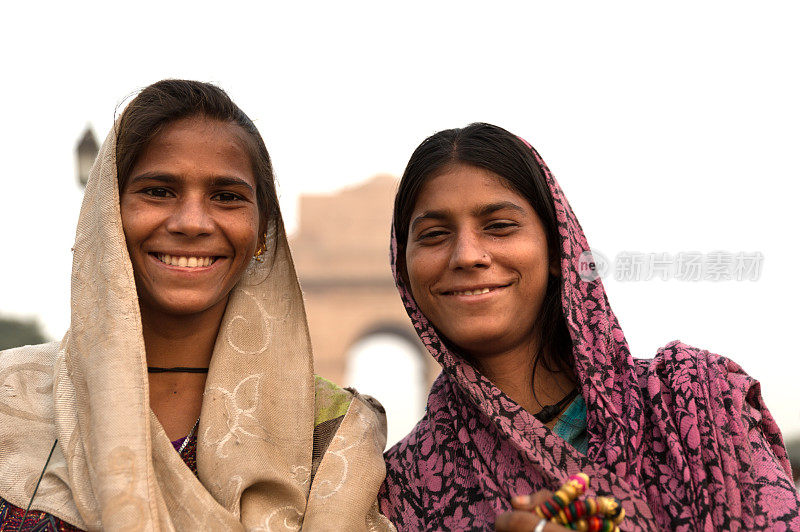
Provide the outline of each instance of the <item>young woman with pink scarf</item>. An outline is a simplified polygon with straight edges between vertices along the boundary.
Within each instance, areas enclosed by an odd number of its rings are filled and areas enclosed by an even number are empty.
[[[633,358],[600,280],[580,268],[592,260],[586,238],[560,187],[534,148],[500,127],[475,123],[466,128],[442,131],[425,140],[411,156],[395,200],[391,258],[398,289],[421,340],[444,369],[430,391],[426,414],[410,434],[386,453],[387,476],[380,494],[381,511],[401,530],[466,530],[494,528],[545,531],[564,529],[529,511],[575,474],[583,472],[590,481],[585,497],[612,496],[626,510],[621,530],[679,530],[800,529],[800,506],[780,432],[761,398],[759,384],[731,360],[675,341],[665,346],[651,359]]]

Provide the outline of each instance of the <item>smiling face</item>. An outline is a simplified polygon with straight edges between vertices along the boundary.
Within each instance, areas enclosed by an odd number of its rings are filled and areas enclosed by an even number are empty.
[[[424,315],[455,345],[476,356],[504,353],[517,348],[535,346],[534,325],[546,291],[549,274],[557,275],[557,266],[549,264],[546,234],[540,219],[525,198],[513,191],[499,175],[474,166],[456,164],[425,183],[418,196],[411,218],[405,257],[405,265],[411,292]]]
[[[133,166],[120,197],[122,223],[135,276],[138,295],[143,310],[170,315],[188,315],[226,307],[228,295],[245,270],[257,247],[259,234],[259,212],[251,160],[246,151],[241,128],[235,124],[198,117],[173,121],[152,139]]]

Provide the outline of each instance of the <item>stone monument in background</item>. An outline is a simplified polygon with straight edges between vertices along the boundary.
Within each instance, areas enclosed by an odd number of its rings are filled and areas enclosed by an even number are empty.
[[[393,202],[398,180],[392,176],[379,175],[364,183],[329,195],[304,195],[300,197],[297,232],[290,238],[290,245],[304,296],[315,360],[315,372],[341,385],[354,386],[362,392],[376,396],[386,407],[389,420],[389,443],[404,435],[422,415],[429,385],[441,369],[421,344],[404,309],[392,277],[389,259],[389,241]]]
[[[424,350],[404,309],[392,277],[389,259],[389,240],[393,201],[398,179],[388,175],[379,175],[364,183],[330,195],[300,195],[297,232],[290,238],[290,246],[304,295],[315,359],[315,372],[342,385],[346,369],[348,349],[360,340],[377,333],[395,334],[419,347],[421,355],[429,362],[424,378],[431,383],[440,368]]]

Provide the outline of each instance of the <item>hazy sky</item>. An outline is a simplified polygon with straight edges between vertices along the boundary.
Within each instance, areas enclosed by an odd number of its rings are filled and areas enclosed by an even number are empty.
[[[800,349],[797,345],[800,253],[796,239],[798,186],[800,8],[793,3],[673,2],[658,5],[639,2],[422,2],[324,2],[185,2],[15,3],[4,8],[0,29],[3,117],[0,129],[3,171],[0,201],[0,313],[39,317],[50,337],[59,338],[69,324],[70,250],[82,194],[74,178],[74,146],[88,122],[103,139],[121,102],[141,87],[164,77],[186,77],[219,83],[257,123],[274,160],[283,210],[291,229],[299,193],[337,190],[385,171],[399,176],[413,148],[431,132],[476,121],[491,121],[521,135],[536,146],[559,179],[594,248],[612,259],[620,253],[760,252],[764,258],[759,281],[606,281],[609,297],[636,355],[652,357],[657,347],[675,338],[730,356],[762,382],[765,399],[787,435],[800,435]]]

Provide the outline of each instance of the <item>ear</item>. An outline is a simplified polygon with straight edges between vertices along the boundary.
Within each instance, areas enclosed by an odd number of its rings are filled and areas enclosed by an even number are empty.
[[[259,221],[256,246],[254,253],[261,248],[266,245],[266,233],[268,229],[268,221],[261,216],[261,213],[259,213]]]
[[[396,268],[405,286],[410,290],[410,285],[406,265],[405,256],[398,255],[396,259]]]
[[[561,278],[560,259],[559,255],[555,255],[550,261],[549,268],[549,273],[554,277]]]

